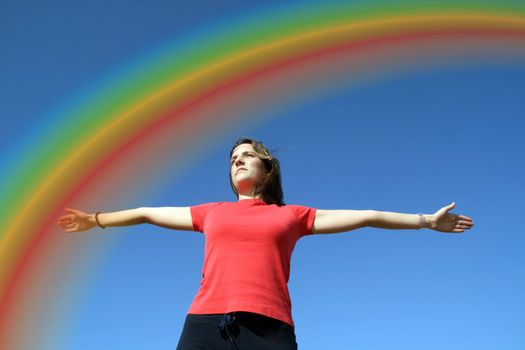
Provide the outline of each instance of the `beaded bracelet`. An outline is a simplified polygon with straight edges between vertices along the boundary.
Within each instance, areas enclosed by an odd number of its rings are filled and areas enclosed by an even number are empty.
[[[105,226],[104,226],[99,222],[98,217],[98,215],[102,212],[97,212],[95,215],[95,219],[98,225],[99,226],[104,229],[107,227]]]

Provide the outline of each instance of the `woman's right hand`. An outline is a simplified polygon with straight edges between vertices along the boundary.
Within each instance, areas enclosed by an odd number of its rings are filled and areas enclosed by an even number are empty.
[[[95,220],[94,214],[89,214],[79,210],[69,208],[65,208],[66,211],[70,213],[59,218],[57,223],[67,232],[76,232],[88,230],[98,225]]]

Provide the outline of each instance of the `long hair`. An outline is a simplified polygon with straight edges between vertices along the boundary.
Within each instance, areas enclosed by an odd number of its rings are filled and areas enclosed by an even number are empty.
[[[252,145],[256,156],[261,159],[266,169],[267,173],[261,187],[257,186],[255,194],[260,195],[263,201],[268,204],[275,204],[279,206],[285,205],[283,198],[283,193],[281,180],[280,165],[279,160],[273,156],[263,143],[250,138],[240,138],[234,144],[230,152],[230,159],[236,147],[242,144],[248,144]],[[238,192],[233,183],[230,170],[229,180],[233,191],[238,198]]]

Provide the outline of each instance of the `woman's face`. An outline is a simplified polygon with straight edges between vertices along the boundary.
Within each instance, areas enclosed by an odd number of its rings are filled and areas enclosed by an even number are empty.
[[[233,183],[239,194],[245,194],[249,195],[254,193],[254,188],[264,180],[266,173],[266,169],[262,160],[258,158],[251,144],[241,144],[235,148],[232,154],[230,166],[230,173]]]

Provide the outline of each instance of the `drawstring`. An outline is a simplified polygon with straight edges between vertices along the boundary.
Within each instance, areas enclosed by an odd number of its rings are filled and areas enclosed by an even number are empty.
[[[235,350],[240,350],[235,340],[230,333],[230,326],[234,325],[236,323],[235,312],[231,313],[227,313],[223,315],[223,317],[218,326],[219,332],[224,333],[225,331],[229,339],[231,347]]]

